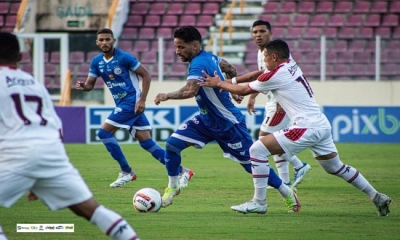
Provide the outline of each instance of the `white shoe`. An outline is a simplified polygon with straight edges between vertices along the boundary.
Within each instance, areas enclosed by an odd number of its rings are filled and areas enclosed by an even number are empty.
[[[188,186],[189,181],[193,178],[194,174],[194,172],[192,170],[183,168],[183,172],[179,174],[179,184],[181,188],[184,188]]]
[[[261,205],[251,200],[245,203],[235,206],[231,206],[231,209],[238,212],[245,214],[248,213],[252,213],[265,214],[267,211],[267,204],[263,205]]]
[[[380,216],[388,216],[389,212],[390,212],[389,207],[392,201],[392,199],[386,195],[381,193],[377,193],[374,198],[373,201],[376,207],[377,207],[379,217]]]
[[[311,170],[311,166],[309,164],[305,163],[303,163],[303,166],[299,169],[294,169],[294,176],[293,185],[291,186],[295,187],[299,184],[304,180],[306,174]]]
[[[137,180],[136,179],[137,177],[133,172],[129,173],[128,173],[123,172],[119,173],[117,180],[110,184],[110,187],[114,188],[116,187],[120,187],[131,181]]]

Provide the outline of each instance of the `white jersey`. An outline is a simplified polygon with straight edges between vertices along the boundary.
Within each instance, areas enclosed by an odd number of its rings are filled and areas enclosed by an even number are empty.
[[[266,102],[265,109],[266,112],[274,112],[276,111],[276,107],[277,101],[273,94],[270,92],[266,93],[266,94],[268,101]],[[264,61],[264,56],[263,51],[259,50],[258,53],[257,57],[258,69],[261,70],[265,70],[267,73],[268,71],[266,67],[266,63]],[[289,59],[292,59],[290,60],[294,61],[291,55],[290,54]]]
[[[270,90],[281,106],[286,112],[291,120],[291,124],[295,127],[302,128],[331,128],[329,121],[321,111],[320,107],[316,102],[310,86],[303,76],[303,73],[294,60],[289,59],[287,63],[282,63],[278,68],[270,72],[267,71],[258,77],[258,79],[248,84],[251,89],[267,94]]]
[[[62,142],[61,137],[61,131],[62,125],[60,120],[55,111],[51,98],[44,86],[40,83],[34,80],[31,75],[19,69],[9,66],[0,66],[0,100],[1,104],[0,113],[0,160],[1,168],[5,168],[11,171],[21,172],[32,172],[41,169],[46,170],[46,167],[56,166],[68,162]],[[40,154],[40,147],[50,147],[60,156],[45,156],[39,160],[35,157]]]

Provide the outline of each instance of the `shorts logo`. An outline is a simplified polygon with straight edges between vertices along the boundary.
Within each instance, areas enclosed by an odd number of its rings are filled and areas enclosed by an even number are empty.
[[[196,124],[199,124],[199,120],[195,117],[194,117],[190,120],[192,121]]]
[[[228,147],[230,147],[232,149],[238,149],[242,148],[242,143],[240,142],[236,143],[228,143]]]
[[[114,114],[118,114],[116,113],[122,112],[122,109],[118,107],[114,109]]]
[[[178,129],[180,130],[184,130],[187,129],[187,124],[185,123],[181,125],[180,125]]]

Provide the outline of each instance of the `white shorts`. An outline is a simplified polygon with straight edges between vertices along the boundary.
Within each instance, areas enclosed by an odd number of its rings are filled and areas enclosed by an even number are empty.
[[[65,208],[69,206],[84,202],[92,197],[92,193],[77,170],[69,163],[68,169],[63,169],[63,173],[54,177],[44,178],[36,178],[22,175],[0,168],[0,206],[10,207],[30,190],[41,200],[47,205],[50,210],[56,210]]]
[[[275,110],[271,111],[271,110],[266,111],[265,117],[261,126],[260,130],[267,133],[271,133],[279,131],[289,127],[290,121],[289,117],[288,116],[284,111],[280,111],[278,112]]]
[[[331,133],[331,129],[327,128],[322,129],[314,128],[294,128],[292,127],[287,129],[276,132],[273,133],[276,139],[281,147],[290,158],[303,150],[309,148],[312,152],[313,156],[316,157],[326,155],[337,151],[336,147],[333,141]]]

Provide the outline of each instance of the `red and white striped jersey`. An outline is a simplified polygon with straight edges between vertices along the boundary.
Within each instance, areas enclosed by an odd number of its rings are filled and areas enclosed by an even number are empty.
[[[270,90],[277,101],[286,112],[291,120],[292,125],[299,127],[310,128],[314,127],[323,128],[331,128],[330,123],[322,112],[314,97],[312,90],[307,80],[303,77],[303,73],[296,63],[296,62],[290,59],[286,63],[282,63],[278,68],[273,71],[268,72],[268,71],[259,76],[257,80],[248,84],[251,89],[267,94]]]

